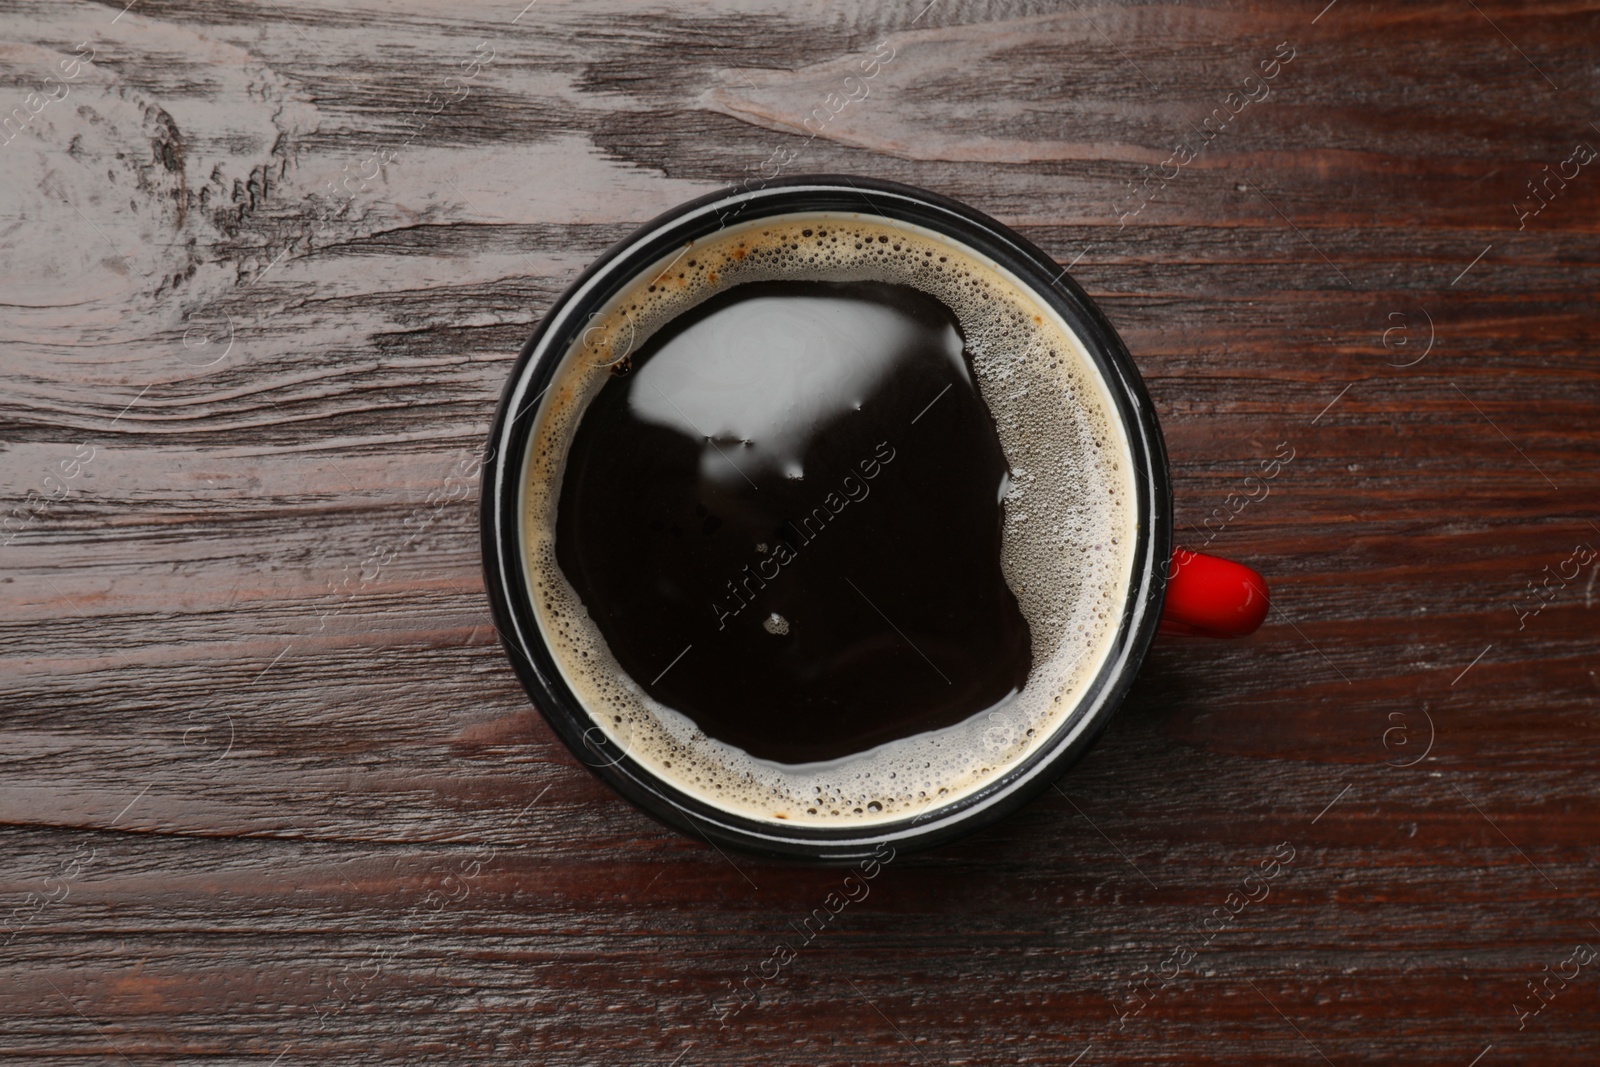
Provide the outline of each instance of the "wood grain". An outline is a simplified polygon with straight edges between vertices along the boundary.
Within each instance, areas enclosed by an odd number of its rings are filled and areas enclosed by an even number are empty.
[[[1051,1064],[1591,1064],[1600,1028],[1600,969],[1566,964],[1578,944],[1599,945],[1596,605],[1600,563],[1572,563],[1577,546],[1600,544],[1599,173],[1590,165],[1534,205],[1526,185],[1600,138],[1600,6],[1589,3],[1252,4],[683,2],[369,3],[33,2],[0,4],[0,375],[0,598],[2,1056],[15,1063]],[[963,199],[1016,227],[1072,269],[1127,339],[1164,420],[1185,540],[1252,562],[1273,579],[1277,609],[1259,636],[1239,644],[1162,643],[1102,744],[1046,798],[976,840],[897,860],[742,1013],[729,993],[842,877],[724,855],[658,827],[601,787],[547,732],[516,684],[491,627],[479,576],[473,460],[515,353],[550,302],[596,254],[662,209],[754,174],[778,150],[795,155],[789,171],[845,171],[907,181]],[[1204,522],[1285,441],[1295,453],[1262,498],[1207,535]],[[1213,915],[1282,842],[1295,858],[1219,932]],[[1219,106],[1228,120],[1189,163],[1137,191]],[[1225,101],[1284,43],[1293,51],[1261,98],[1232,113]],[[890,53],[863,98],[834,112],[827,101],[867,55]]]

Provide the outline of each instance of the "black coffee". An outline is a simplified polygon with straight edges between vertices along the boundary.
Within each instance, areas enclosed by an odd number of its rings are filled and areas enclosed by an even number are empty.
[[[805,212],[732,224],[666,253],[612,294],[577,330],[548,383],[524,408],[536,420],[524,462],[521,523],[528,592],[551,665],[592,720],[585,737],[608,739],[603,753],[731,817],[846,830],[911,818],[979,791],[1073,728],[1077,710],[1109,654],[1128,596],[1137,528],[1135,471],[1106,384],[1068,325],[1020,279],[956,239],[863,213]]]
[[[970,719],[1023,689],[1031,667],[1031,630],[1001,572],[1002,527],[1011,474],[956,318],[947,305],[919,289],[881,281],[796,281],[741,283],[677,316],[616,367],[582,414],[566,460],[555,526],[555,559],[622,669],[657,702],[686,716],[707,734],[762,759],[791,764],[832,760]]]

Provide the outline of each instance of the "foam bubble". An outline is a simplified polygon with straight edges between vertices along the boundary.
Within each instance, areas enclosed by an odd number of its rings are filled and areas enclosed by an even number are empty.
[[[1131,454],[1103,381],[1074,332],[1012,275],[961,244],[915,225],[852,215],[807,212],[726,228],[664,258],[600,312],[567,354],[537,414],[523,489],[523,535],[536,617],[567,682],[599,728],[634,759],[691,795],[753,819],[779,824],[860,825],[899,820],[958,799],[997,777],[1048,738],[1074,708],[1108,653],[1130,582],[1136,522]],[[706,736],[686,717],[655,702],[621,670],[556,562],[553,536],[567,449],[583,411],[619,362],[627,361],[656,329],[689,308],[741,282],[776,280],[873,280],[907,283],[941,300],[956,314],[1012,473],[1006,500],[1001,569],[1031,629],[1034,666],[1022,691],[961,724],[896,741],[846,759],[800,766],[776,765]]]

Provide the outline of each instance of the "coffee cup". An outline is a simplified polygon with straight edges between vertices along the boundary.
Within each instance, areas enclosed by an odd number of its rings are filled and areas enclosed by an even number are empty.
[[[992,823],[1038,794],[1087,751],[1121,703],[1157,633],[1233,638],[1253,632],[1268,610],[1266,582],[1248,566],[1173,547],[1170,472],[1156,414],[1130,356],[1104,315],[1058,264],[1019,235],[970,207],[930,192],[864,178],[820,174],[703,196],[652,221],[605,253],[553,304],[516,361],[490,434],[481,501],[485,577],[496,626],[522,684],[555,733],[598,776],[657,819],[715,844],[785,858],[838,863],[945,843]]]

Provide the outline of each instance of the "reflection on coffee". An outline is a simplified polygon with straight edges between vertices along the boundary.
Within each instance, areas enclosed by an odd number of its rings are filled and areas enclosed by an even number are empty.
[[[1031,657],[1029,629],[1000,568],[1003,509],[1010,478],[993,419],[980,396],[955,315],[936,298],[909,286],[878,282],[770,281],[739,284],[677,317],[628,358],[588,405],[570,448],[558,510],[555,550],[563,572],[623,670],[655,701],[686,716],[707,735],[760,758],[790,765],[839,759],[906,737],[955,725],[1014,697],[1026,683]]]
[[[715,806],[755,820],[857,825],[906,818],[967,795],[1024,758],[1064,723],[1104,660],[1127,596],[1136,532],[1130,455],[1104,386],[1078,338],[1018,280],[951,239],[905,223],[815,212],[728,228],[665,257],[590,322],[541,400],[526,466],[523,527],[534,610],[561,672],[600,730],[659,777]]]

